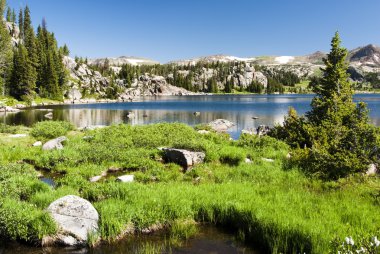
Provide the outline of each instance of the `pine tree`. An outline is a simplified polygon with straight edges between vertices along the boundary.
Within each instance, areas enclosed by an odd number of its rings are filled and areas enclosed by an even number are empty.
[[[284,140],[294,147],[298,147],[295,158],[306,172],[319,175],[325,178],[332,179],[346,176],[352,173],[365,172],[371,163],[379,165],[380,144],[379,139],[379,129],[370,124],[369,120],[368,111],[364,103],[354,104],[353,99],[353,92],[347,72],[348,66],[346,59],[348,51],[340,46],[341,40],[337,32],[331,42],[331,50],[324,62],[325,66],[322,70],[323,74],[322,81],[312,88],[316,94],[311,104],[312,110],[306,113],[306,117],[297,117],[295,110],[291,110],[283,126],[276,126],[270,135]]]
[[[18,20],[19,29],[20,33],[19,36],[21,40],[24,40],[24,25],[23,10],[21,9],[20,8]]]
[[[12,9],[12,11],[11,22],[15,24],[16,22],[16,13],[14,9]]]
[[[6,4],[5,0],[0,0],[0,91],[3,96],[5,94],[6,86],[6,82],[7,74],[9,73],[12,66],[12,61],[13,53],[12,49],[11,38],[3,22],[3,12]]]
[[[24,36],[23,44],[27,50],[28,54],[28,58],[29,64],[27,65],[31,67],[31,68],[28,72],[29,77],[28,78],[29,81],[35,84],[37,79],[37,70],[38,64],[37,49],[36,40],[33,27],[32,26],[31,20],[30,11],[28,6],[26,6],[24,10],[23,30]]]
[[[31,73],[34,71],[29,59],[28,58],[28,53],[26,49],[23,44],[19,44],[16,49],[14,53],[13,62],[13,67],[10,81],[12,85],[10,92],[11,95],[18,99],[22,99],[24,100],[33,96],[34,95],[35,83]]]
[[[65,56],[69,56],[70,52],[67,45],[65,43],[62,49],[62,54]]]
[[[11,22],[12,20],[12,12],[10,7],[7,8],[6,20],[7,22]]]

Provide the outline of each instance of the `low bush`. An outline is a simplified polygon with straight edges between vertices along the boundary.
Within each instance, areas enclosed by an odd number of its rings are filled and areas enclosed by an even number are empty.
[[[43,140],[49,139],[58,138],[57,137],[66,135],[68,131],[72,130],[75,128],[74,127],[71,123],[63,121],[42,121],[44,122],[39,122],[34,125],[30,133],[30,135],[36,138],[37,139],[45,139]]]

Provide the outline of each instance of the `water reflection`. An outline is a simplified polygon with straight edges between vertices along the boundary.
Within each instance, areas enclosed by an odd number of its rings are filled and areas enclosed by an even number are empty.
[[[314,95],[215,95],[213,96],[195,96],[173,97],[151,97],[145,98],[138,102],[99,104],[66,105],[52,106],[48,107],[53,109],[53,120],[68,120],[78,127],[82,127],[90,125],[107,125],[121,123],[129,123],[133,125],[140,124],[148,124],[162,122],[180,122],[192,125],[203,123],[207,123],[218,118],[223,118],[235,122],[236,126],[230,130],[232,136],[237,137],[242,129],[256,128],[259,125],[263,124],[272,126],[277,123],[282,123],[290,105],[294,107],[301,115],[310,109],[310,101]],[[11,113],[0,115],[0,120],[5,123],[10,124],[23,124],[29,126],[39,121],[47,120],[44,116],[48,112],[37,109],[30,109],[17,113]],[[376,110],[380,105],[380,95],[374,94],[356,95],[355,99],[366,102],[371,112],[371,118],[376,125],[380,125],[380,112]],[[202,113],[198,116],[192,114],[197,111]],[[128,112],[135,114],[128,118]],[[260,118],[253,121],[252,116]]]

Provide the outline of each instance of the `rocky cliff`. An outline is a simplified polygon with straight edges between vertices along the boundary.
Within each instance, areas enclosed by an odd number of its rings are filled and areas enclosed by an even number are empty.
[[[194,95],[195,93],[190,92],[183,88],[177,87],[167,83],[166,79],[161,76],[152,75],[148,74],[144,74],[134,81],[130,88],[125,89],[120,95],[119,98],[124,101],[127,100],[132,100],[136,97],[144,96],[167,95]],[[119,82],[123,82],[120,79]]]

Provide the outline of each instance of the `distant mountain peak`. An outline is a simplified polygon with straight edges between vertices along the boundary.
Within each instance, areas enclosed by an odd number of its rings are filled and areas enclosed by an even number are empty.
[[[161,64],[157,61],[153,60],[147,58],[130,56],[121,56],[119,57],[112,57],[102,58],[90,59],[89,62],[90,65],[95,65],[104,64],[105,61],[108,60],[110,65],[112,66],[119,67],[125,64],[128,64],[136,66],[143,65],[150,65]]]

